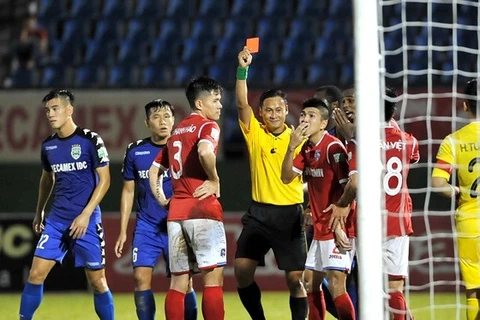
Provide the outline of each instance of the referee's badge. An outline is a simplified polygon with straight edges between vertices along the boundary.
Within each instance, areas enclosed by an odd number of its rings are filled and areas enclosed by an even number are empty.
[[[73,144],[71,150],[71,155],[73,159],[78,160],[80,158],[81,154],[81,145],[79,144]]]
[[[314,157],[315,161],[318,161],[320,158],[321,154],[321,150],[315,150]]]

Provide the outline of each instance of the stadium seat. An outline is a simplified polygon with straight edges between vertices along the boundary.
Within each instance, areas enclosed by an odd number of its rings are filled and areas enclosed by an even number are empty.
[[[180,44],[177,42],[171,42],[162,38],[154,41],[151,50],[149,61],[150,64],[163,65],[169,65],[177,63],[179,61],[180,53]]]
[[[85,64],[76,68],[75,81],[75,87],[94,87],[98,85],[100,76],[99,77],[100,69],[97,65],[91,65]]]
[[[328,16],[329,18],[333,18],[335,19],[341,17],[352,17],[352,1],[346,0],[336,0],[334,1],[330,1],[330,4],[328,12]]]
[[[109,75],[108,84],[111,87],[116,87],[125,88],[134,86],[133,67],[128,65],[116,65],[111,68]]]
[[[113,59],[113,54],[112,45],[105,41],[99,41],[95,39],[88,42],[83,62],[87,64],[97,66],[110,64]]]
[[[130,20],[128,27],[128,31],[125,39],[135,45],[140,45],[152,40],[153,36],[153,28],[152,24],[145,20],[138,18]]]
[[[70,13],[71,18],[78,20],[85,21],[91,20],[95,18],[97,18],[98,14],[98,6],[97,8],[98,3],[97,1],[85,0],[73,0],[72,2],[71,15]]]
[[[135,12],[135,17],[150,21],[164,16],[165,8],[162,7],[162,1],[156,0],[137,0]]]
[[[219,63],[228,62],[232,63],[232,61],[234,62],[237,57],[239,52],[243,47],[245,43],[243,39],[225,38],[217,40],[215,47],[216,47],[215,54],[215,61]]]
[[[168,17],[178,19],[193,18],[196,14],[196,0],[176,0],[172,1],[168,1],[167,14]]]
[[[432,22],[447,23],[452,23],[453,21],[453,17],[452,4],[451,2],[439,3],[432,2]]]
[[[124,65],[132,65],[137,64],[146,60],[147,60],[146,53],[146,43],[139,43],[130,39],[125,39],[127,40],[122,41],[119,49],[117,58],[117,62]]]
[[[223,37],[237,40],[241,40],[246,41],[244,40],[250,37],[256,36],[253,29],[254,25],[253,25],[252,21],[243,19],[230,19],[226,21],[224,29]]]
[[[269,64],[261,63],[263,64],[256,64],[250,68],[249,69],[248,78],[248,82],[253,86],[263,86],[271,84],[272,80],[272,69]]]
[[[385,61],[385,64],[386,72],[393,74],[396,73],[403,71],[403,53],[401,52],[400,54],[392,55],[387,55],[384,57]]]
[[[206,18],[202,19],[198,19],[193,22],[191,31],[190,36],[197,39],[202,40],[213,40],[218,38],[220,34],[218,25],[215,19]]]
[[[236,17],[240,17],[252,19],[257,17],[260,15],[262,7],[261,6],[261,1],[239,0],[233,0],[231,12],[231,16]]]
[[[292,12],[294,12],[294,5],[293,7],[294,2],[292,1],[266,0],[264,8],[263,13],[266,16],[278,18],[286,18],[292,15]],[[252,3],[252,1],[249,2]],[[340,0],[335,0],[338,1]]]
[[[116,42],[120,40],[119,24],[117,21],[101,20],[99,21],[98,21],[95,29],[94,38],[95,41]]]
[[[179,39],[181,39],[187,35],[186,24],[184,21],[177,19],[164,19],[161,23],[159,35],[159,39],[172,42],[176,41]]]
[[[236,65],[231,63],[218,63],[209,65],[208,72],[208,76],[216,80],[224,86],[233,86],[236,78]]]
[[[256,33],[260,39],[283,39],[286,34],[286,24],[284,20],[280,20],[273,18],[269,17],[265,17],[257,20],[257,31]]]
[[[324,21],[323,28],[321,35],[322,37],[327,38],[333,39],[336,38],[343,36],[343,35],[340,30],[340,22],[333,18],[328,18],[328,19]]]
[[[129,15],[129,13],[130,9],[128,5],[129,1],[109,0],[105,0],[105,1],[102,14],[105,19],[112,20],[122,20],[126,19]]]
[[[320,37],[315,40],[314,50],[313,55],[313,60],[320,62],[320,61],[324,61],[326,59],[334,59],[337,57],[337,53],[336,46],[337,42],[324,37]]]
[[[175,72],[173,80],[173,85],[181,87],[185,87],[190,80],[194,77],[204,75],[203,70],[202,68],[195,65],[187,64],[183,64],[178,66],[175,70]]]
[[[289,37],[297,40],[298,41],[312,40],[320,33],[319,26],[316,19],[310,19],[302,17],[303,18],[297,18],[292,21],[290,25]]]
[[[289,61],[291,62],[300,61],[304,63],[306,62],[310,62],[312,57],[312,49],[313,45],[311,41],[307,40],[299,41],[295,38],[289,38],[283,41],[283,48],[281,58],[284,61]]]
[[[314,86],[318,86],[322,84],[332,83],[335,82],[338,77],[336,69],[336,64],[331,63],[327,62],[323,62],[314,64],[308,66],[307,71],[308,72],[307,77],[307,84]]]
[[[220,18],[224,18],[228,16],[228,1],[208,0],[200,0],[199,11],[199,16],[203,17],[207,17],[216,19]]]
[[[65,68],[62,64],[56,63],[51,63],[44,68],[42,78],[40,83],[41,87],[61,87],[65,86]]]
[[[196,64],[200,62],[201,63],[207,63],[212,60],[213,55],[212,42],[198,39],[194,38],[188,38],[183,41],[183,49],[181,57],[181,61],[184,63],[192,63]]]
[[[299,0],[297,6],[296,16],[301,17],[318,18],[327,16],[326,11],[326,6],[327,2],[325,1],[311,0]]]
[[[141,85],[147,87],[167,87],[171,85],[171,71],[169,67],[165,65],[152,64],[145,67],[142,74]]]
[[[18,67],[17,69],[13,71],[10,77],[12,82],[11,86],[14,88],[25,88],[32,87],[34,84],[34,70],[23,67]]]
[[[353,63],[349,62],[345,62],[341,64],[340,83],[347,84],[354,83],[354,68]]]
[[[273,82],[276,85],[297,85],[302,84],[303,80],[303,71],[301,67],[298,63],[294,62],[292,63],[287,63],[277,64],[274,69],[274,73]]]
[[[54,17],[59,20],[64,18],[66,14],[65,11],[64,1],[54,0],[43,0],[39,2],[39,6],[37,18],[41,25],[47,25],[51,21],[52,17]]]

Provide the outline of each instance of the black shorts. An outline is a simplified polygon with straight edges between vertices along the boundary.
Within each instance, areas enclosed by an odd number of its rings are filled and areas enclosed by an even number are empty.
[[[300,271],[304,270],[307,255],[304,231],[302,227],[303,220],[303,210],[301,204],[283,206],[264,204],[253,202],[248,211],[242,218],[243,229],[237,241],[237,249],[235,258],[246,258],[259,261],[260,266],[263,264],[265,254],[271,249],[273,250],[279,269],[287,271]]]

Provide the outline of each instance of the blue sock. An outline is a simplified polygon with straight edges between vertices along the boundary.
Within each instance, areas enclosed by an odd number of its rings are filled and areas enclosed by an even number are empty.
[[[143,291],[135,291],[134,296],[137,316],[139,320],[153,320],[155,317],[156,308],[154,296],[152,290],[147,290]]]
[[[98,293],[94,293],[94,304],[95,310],[97,314],[101,320],[113,320],[114,318],[114,304],[112,295],[110,291],[111,290],[109,290],[105,292],[100,294]]]
[[[191,292],[187,293],[185,297],[185,320],[197,320],[198,309],[197,304],[197,300],[195,290]]]
[[[26,282],[21,298],[20,309],[20,319],[31,320],[36,310],[39,306],[42,300],[43,296],[43,284],[37,285]]]

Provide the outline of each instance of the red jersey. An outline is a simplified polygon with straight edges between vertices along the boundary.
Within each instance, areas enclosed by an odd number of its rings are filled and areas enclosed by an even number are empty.
[[[342,184],[346,183],[348,179],[348,172],[347,153],[341,141],[335,137],[326,132],[317,144],[313,146],[308,142],[304,144],[300,153],[294,160],[292,169],[298,174],[302,174],[307,183],[314,228],[314,240],[325,240],[334,239],[334,234],[327,226],[331,216],[331,212],[326,213],[322,212],[331,204],[337,202],[343,193],[343,188]]]
[[[412,205],[412,201],[408,191],[407,180],[410,164],[419,162],[419,154],[418,143],[415,137],[391,125],[384,128],[385,140],[380,142],[380,146],[384,154],[384,164],[383,186],[385,193],[385,207],[388,213],[387,224],[387,236],[398,236],[409,235],[413,233],[411,221]]]
[[[197,148],[198,142],[206,142],[211,144],[216,155],[220,132],[218,124],[197,114],[193,113],[180,122],[174,130],[166,145],[156,157],[154,164],[160,167],[164,170],[170,170],[173,191],[173,195],[169,208],[168,221],[204,218],[223,221],[223,211],[221,205],[216,197],[212,196],[201,201],[193,197],[193,192],[209,178],[203,168],[200,162]]]
[[[346,147],[348,155],[349,171],[349,175],[351,175],[357,173],[356,156],[356,151],[357,143],[355,139],[351,139],[346,143]]]
[[[356,157],[357,155],[356,151],[357,143],[355,139],[351,139],[346,143],[347,155],[348,153],[349,172],[349,176],[353,175],[358,173],[356,161]],[[357,211],[358,209],[356,200],[354,200],[351,205],[351,210],[348,217],[346,226],[347,230],[347,236],[350,238],[356,237],[356,223]]]

